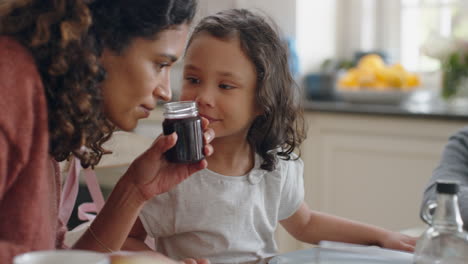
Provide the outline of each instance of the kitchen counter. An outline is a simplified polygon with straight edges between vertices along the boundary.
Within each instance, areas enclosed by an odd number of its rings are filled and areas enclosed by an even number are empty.
[[[320,112],[343,113],[357,114],[395,116],[431,119],[438,119],[464,121],[468,121],[468,103],[461,102],[457,104],[450,104],[439,101],[435,101],[423,103],[412,101],[408,101],[398,105],[367,104],[361,103],[351,103],[338,100],[328,101],[305,100],[303,104],[305,111]]]
[[[405,117],[423,119],[468,121],[468,98],[464,98],[448,101],[441,98],[437,89],[428,89],[419,89],[411,93],[399,104],[386,104],[358,103],[350,102],[343,100],[338,93],[334,93],[333,99],[329,100],[314,100],[306,99],[303,104],[306,111],[313,112],[329,113],[358,114],[381,116]]]

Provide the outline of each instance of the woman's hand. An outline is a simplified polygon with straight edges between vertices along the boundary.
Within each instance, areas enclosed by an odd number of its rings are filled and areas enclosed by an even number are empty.
[[[143,202],[157,195],[168,191],[187,178],[195,172],[207,167],[207,161],[204,159],[198,163],[188,164],[169,163],[165,158],[164,153],[176,144],[177,139],[177,135],[174,133],[170,135],[160,135],[148,150],[141,155],[132,163],[122,179],[127,181],[135,185],[141,195],[142,202]],[[204,131],[204,153],[206,157],[213,153],[213,147],[209,144],[213,139],[215,135],[213,129],[208,128],[209,121],[202,117],[202,127]]]
[[[413,252],[416,244],[417,239],[416,237],[412,237],[396,232],[390,232],[385,236],[384,236],[380,242],[380,247],[391,249],[404,251]]]

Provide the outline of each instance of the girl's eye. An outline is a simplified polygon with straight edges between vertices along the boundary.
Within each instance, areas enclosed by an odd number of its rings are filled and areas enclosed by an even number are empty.
[[[226,84],[221,84],[218,86],[222,89],[229,90],[234,88],[236,87]]]
[[[192,77],[187,77],[185,78],[189,83],[194,84],[199,84],[200,82],[200,80],[196,78]]]

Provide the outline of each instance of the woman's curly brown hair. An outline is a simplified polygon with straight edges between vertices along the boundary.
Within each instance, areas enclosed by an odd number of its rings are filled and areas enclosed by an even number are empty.
[[[114,129],[113,124],[106,118],[103,108],[103,99],[99,85],[105,78],[105,71],[100,65],[98,60],[105,46],[121,53],[134,37],[153,37],[157,33],[171,26],[191,21],[196,9],[196,0],[172,0],[155,2],[151,0],[96,0],[92,1],[76,0],[18,0],[0,2],[0,34],[12,36],[30,50],[35,60],[44,85],[48,106],[48,117],[50,137],[50,154],[58,161],[65,160],[72,154],[80,158],[83,167],[95,166],[106,151],[101,145],[110,138]],[[83,145],[87,151],[82,151]],[[89,6],[86,2],[92,2]]]
[[[287,46],[280,38],[279,32],[273,28],[274,22],[267,22],[266,18],[244,9],[231,9],[203,18],[195,28],[187,46],[201,33],[205,32],[217,38],[239,41],[243,52],[250,58],[256,69],[257,77],[256,102],[264,113],[255,119],[247,135],[247,140],[255,150],[263,159],[262,169],[271,171],[276,167],[277,157],[287,160],[292,159],[292,152],[297,149],[305,138],[306,129],[303,117],[303,111],[298,97],[300,91],[293,78],[289,67]]]
[[[68,158],[71,153],[79,157],[84,167],[97,164],[105,150],[101,145],[110,137],[113,130],[113,125],[103,114],[101,90],[97,86],[104,77],[104,71],[99,65],[97,55],[87,37],[88,30],[92,22],[90,11],[84,1],[76,0],[63,1],[59,0],[48,0],[38,1],[24,0],[22,1],[11,1],[0,7],[0,33],[13,36],[30,50],[37,64],[44,85],[48,106],[48,116],[50,139],[50,153],[58,162]],[[82,146],[86,147],[89,151],[79,151]]]

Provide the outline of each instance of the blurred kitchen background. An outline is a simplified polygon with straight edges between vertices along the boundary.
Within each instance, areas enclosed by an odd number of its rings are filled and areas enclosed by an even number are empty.
[[[302,147],[302,158],[305,164],[306,201],[314,209],[397,230],[407,230],[424,226],[418,215],[423,190],[439,160],[444,145],[451,134],[468,124],[467,82],[468,70],[464,63],[464,39],[468,42],[468,1],[448,0],[233,0],[200,0],[199,17],[227,8],[243,8],[258,9],[272,17],[278,24],[290,46],[293,62],[291,67],[302,89],[301,96],[305,109],[305,118],[309,128],[307,138]],[[108,145],[116,153],[105,157],[96,171],[103,190],[108,193],[133,159],[148,147],[161,130],[162,115],[159,108],[146,120],[142,120],[133,134],[119,132]],[[281,252],[309,247],[292,240],[282,231],[278,231]],[[181,78],[181,62],[173,69],[172,88],[177,99]],[[446,88],[449,93],[443,94],[443,75],[452,77]],[[439,56],[450,56],[452,65]],[[457,71],[450,71],[456,58]],[[84,194],[79,199],[86,200],[88,195]]]

